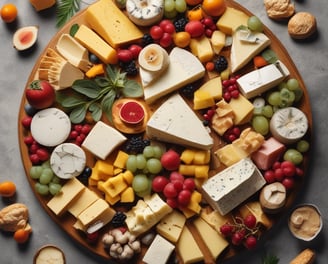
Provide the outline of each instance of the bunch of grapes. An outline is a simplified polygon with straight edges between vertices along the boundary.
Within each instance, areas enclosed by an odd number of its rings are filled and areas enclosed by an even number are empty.
[[[229,239],[234,246],[238,246],[243,245],[248,249],[255,249],[259,235],[259,226],[256,219],[256,217],[251,213],[243,218],[239,217],[233,217],[233,223],[228,222],[224,224],[220,227],[220,231],[222,235]]]

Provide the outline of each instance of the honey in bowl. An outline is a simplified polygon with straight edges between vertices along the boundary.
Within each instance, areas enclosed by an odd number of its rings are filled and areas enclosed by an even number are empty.
[[[289,220],[289,228],[292,234],[297,238],[306,241],[310,241],[314,239],[320,232],[322,228],[322,220],[320,212],[316,206],[308,204],[306,204],[297,207],[291,214]]]
[[[35,255],[33,264],[64,264],[66,263],[65,256],[62,250],[57,247],[53,245],[48,245],[41,247]]]

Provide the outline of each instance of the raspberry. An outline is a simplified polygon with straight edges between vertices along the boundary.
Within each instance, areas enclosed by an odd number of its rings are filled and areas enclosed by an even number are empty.
[[[219,56],[217,60],[214,61],[215,66],[215,70],[219,72],[221,72],[225,70],[228,66],[228,62],[226,58],[223,56]]]

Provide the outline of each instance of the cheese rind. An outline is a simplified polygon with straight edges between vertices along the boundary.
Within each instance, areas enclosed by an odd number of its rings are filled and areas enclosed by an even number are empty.
[[[93,4],[88,7],[85,14],[86,20],[90,27],[94,30],[115,49],[125,44],[138,40],[142,38],[143,34],[121,10],[115,5],[114,1],[110,0],[100,0]]]
[[[192,110],[178,93],[176,93],[166,100],[155,112],[147,123],[146,132],[149,137],[157,139],[166,142],[174,143],[187,146],[188,147],[202,149],[210,149],[213,145],[213,140],[200,120]]]
[[[202,186],[202,193],[207,201],[212,207],[214,209],[219,211],[223,215],[228,213],[252,195],[256,193],[266,182],[261,173],[249,158],[245,158],[215,175],[207,180]]]
[[[203,77],[205,73],[205,69],[201,62],[190,52],[184,49],[178,47],[174,47],[169,55],[170,62],[168,67],[164,73],[154,82],[149,84],[148,86],[144,88],[144,98],[147,104],[151,104],[159,98],[172,92],[178,89]]]

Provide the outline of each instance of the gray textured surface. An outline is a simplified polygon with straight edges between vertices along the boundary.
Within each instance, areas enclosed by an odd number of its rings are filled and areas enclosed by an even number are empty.
[[[0,28],[1,47],[0,52],[0,121],[0,148],[1,152],[0,165],[0,181],[12,178],[18,186],[17,202],[22,202],[27,204],[30,210],[32,227],[34,231],[30,241],[25,247],[19,247],[11,237],[0,234],[0,263],[5,264],[32,263],[34,252],[41,246],[49,243],[58,245],[64,250],[69,264],[82,263],[107,263],[88,253],[78,245],[74,243],[70,237],[58,227],[42,209],[27,182],[21,162],[17,137],[17,118],[20,101],[22,96],[26,81],[35,62],[38,57],[56,31],[55,24],[55,9],[51,9],[46,12],[36,13],[27,0],[11,0],[17,5],[19,12],[19,19],[15,25],[9,26],[1,21]],[[298,68],[308,89],[312,105],[314,132],[313,153],[310,170],[305,184],[296,203],[310,202],[316,204],[322,212],[324,220],[324,229],[317,244],[302,244],[292,237],[288,230],[285,216],[281,221],[279,225],[274,228],[256,251],[252,252],[246,252],[240,256],[226,262],[230,264],[237,263],[261,263],[261,257],[266,252],[276,254],[280,259],[282,264],[287,263],[305,247],[313,247],[317,253],[317,263],[323,264],[328,263],[328,254],[326,242],[327,236],[328,205],[327,188],[328,184],[327,171],[328,149],[327,142],[327,85],[328,33],[327,24],[328,10],[326,0],[319,0],[315,1],[303,0],[295,1],[296,11],[308,11],[314,14],[317,18],[319,30],[316,38],[310,41],[296,42],[289,37],[286,23],[278,23],[267,18],[262,0],[255,0],[247,1],[239,0],[239,2],[259,17],[278,37],[285,46]],[[12,47],[11,41],[14,30],[19,26],[39,25],[39,34],[37,46],[31,54],[17,53]],[[0,208],[6,205],[5,200],[0,200]],[[6,1],[1,1],[1,5]]]

